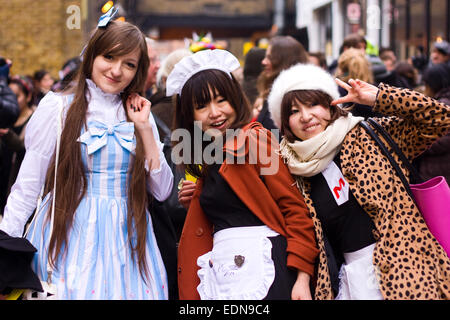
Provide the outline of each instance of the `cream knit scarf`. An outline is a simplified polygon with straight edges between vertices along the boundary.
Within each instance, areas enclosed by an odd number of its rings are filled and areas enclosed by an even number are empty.
[[[364,118],[352,116],[350,112],[347,117],[340,117],[327,127],[324,131],[310,139],[303,141],[298,140],[292,143],[283,138],[280,144],[280,152],[289,169],[291,174],[306,177],[311,177],[323,171],[330,163],[340,150],[341,145],[347,133],[355,127]]]

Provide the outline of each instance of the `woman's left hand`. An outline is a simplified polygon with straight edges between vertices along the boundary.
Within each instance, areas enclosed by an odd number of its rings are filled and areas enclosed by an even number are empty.
[[[151,105],[150,101],[136,93],[132,93],[128,98],[126,103],[127,105],[127,113],[129,118],[136,126],[145,125],[150,125],[149,120]]]
[[[373,85],[358,79],[357,80],[351,79],[346,83],[341,80],[336,78],[336,83],[343,88],[348,92],[346,96],[337,99],[331,102],[332,105],[335,105],[343,103],[356,103],[364,105],[373,106],[375,105],[377,94],[379,89]]]
[[[297,279],[293,287],[291,295],[291,299],[294,300],[312,300],[309,284],[310,280],[310,276],[306,273],[301,271],[299,271]]]

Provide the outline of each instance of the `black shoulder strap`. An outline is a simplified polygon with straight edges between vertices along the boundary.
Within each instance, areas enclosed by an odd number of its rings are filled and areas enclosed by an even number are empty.
[[[410,188],[409,183],[403,172],[389,151],[386,146],[381,140],[379,137],[371,127],[366,121],[361,121],[360,124],[369,134],[379,146],[383,153],[388,159],[391,165],[394,169],[401,180],[406,190],[411,197],[413,200],[414,198],[412,192]]]
[[[416,168],[410,162],[402,151],[385,129],[373,118],[369,118],[368,121],[387,142],[398,156],[410,173],[410,183],[419,183],[424,182],[420,175]]]
[[[155,122],[160,129],[165,133],[165,135],[170,137],[171,135],[171,131],[165,123],[158,117],[154,114],[152,114],[154,118]]]

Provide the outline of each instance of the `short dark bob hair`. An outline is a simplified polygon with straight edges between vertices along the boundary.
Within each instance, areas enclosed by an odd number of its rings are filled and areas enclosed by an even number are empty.
[[[176,96],[176,107],[174,123],[174,129],[183,129],[188,130],[192,137],[194,137],[194,107],[200,105],[205,105],[212,101],[215,97],[220,96],[227,100],[236,113],[236,119],[231,125],[229,129],[236,129],[241,128],[251,121],[251,107],[239,83],[233,75],[216,69],[208,69],[199,72],[192,76],[185,84],[182,89],[181,94]],[[198,165],[193,164],[185,164],[184,167],[191,175],[199,177],[203,175]],[[194,142],[191,145],[191,159],[195,158],[195,153]],[[202,145],[202,152],[206,146],[207,142]],[[207,166],[202,165],[203,169]]]
[[[289,125],[289,120],[291,113],[292,106],[299,102],[308,106],[321,105],[330,109],[330,113],[331,117],[329,123],[330,124],[340,117],[348,115],[348,111],[337,106],[331,105],[332,97],[326,93],[320,90],[294,90],[286,93],[282,99],[281,108],[281,134],[291,143],[299,139],[292,131]]]

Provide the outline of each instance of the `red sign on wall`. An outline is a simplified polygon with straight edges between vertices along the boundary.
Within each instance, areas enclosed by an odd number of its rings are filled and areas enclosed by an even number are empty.
[[[351,3],[347,5],[347,18],[351,24],[358,24],[360,20],[361,14],[361,8],[360,4],[356,3]]]

